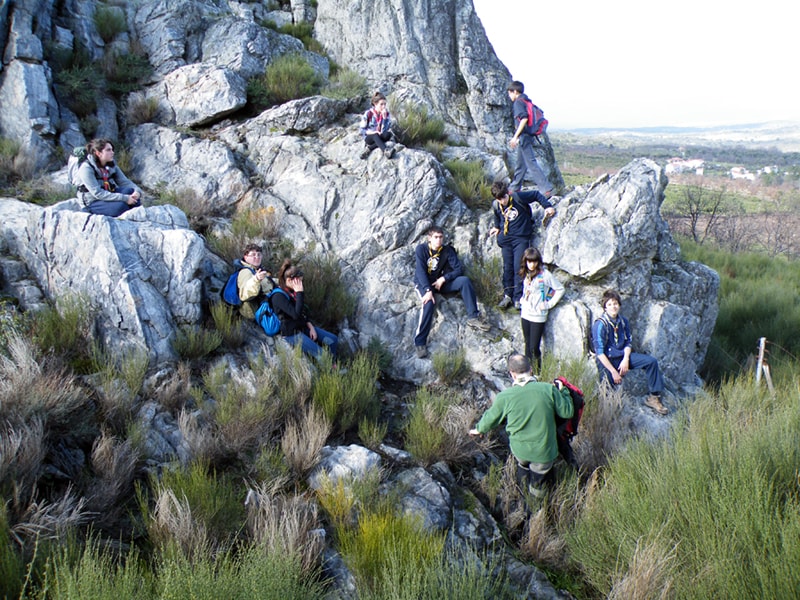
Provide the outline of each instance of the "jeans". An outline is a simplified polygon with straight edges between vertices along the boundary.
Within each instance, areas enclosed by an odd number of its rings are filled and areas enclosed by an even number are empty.
[[[88,205],[87,210],[93,214],[113,217],[117,217],[128,210],[136,207],[141,206],[141,201],[137,200],[136,204],[130,205],[123,201],[111,201],[95,200]],[[117,189],[117,193],[129,195],[136,191],[132,188]]]
[[[313,341],[305,332],[299,332],[289,336],[284,336],[285,340],[294,346],[300,344],[303,352],[314,359],[319,359],[326,346],[334,357],[336,356],[338,344],[338,337],[335,335],[315,325],[317,336],[317,341]]]
[[[663,378],[660,372],[656,359],[646,354],[631,353],[629,361],[630,369],[644,369],[647,375],[649,392],[652,394],[660,395],[664,388]],[[615,385],[610,371],[605,368],[600,361],[596,359],[600,380],[606,379],[612,387]],[[613,358],[609,357],[610,363],[618,370],[623,357],[619,357]]]
[[[503,260],[503,284],[504,294],[510,297],[516,302],[522,297],[523,287],[522,277],[518,273],[524,252],[530,245],[530,239],[513,236],[503,235],[497,239],[500,246]],[[529,210],[528,206],[523,208],[523,210]]]
[[[522,134],[519,138],[519,143],[517,147],[516,157],[515,174],[513,180],[509,186],[509,191],[519,191],[521,188],[526,177],[532,179],[539,192],[547,196],[551,192],[553,188],[540,167],[537,161],[534,149],[534,137],[528,134]]]
[[[469,318],[478,317],[480,314],[477,307],[476,297],[475,292],[470,279],[466,276],[462,275],[444,283],[439,291],[441,294],[460,292]],[[414,342],[415,346],[424,346],[427,342],[427,338],[431,328],[435,311],[435,303],[431,301],[426,303],[422,306],[418,327],[415,335]]]

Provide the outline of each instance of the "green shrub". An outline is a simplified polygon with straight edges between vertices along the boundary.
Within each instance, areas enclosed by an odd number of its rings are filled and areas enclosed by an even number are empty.
[[[320,366],[320,372],[314,383],[312,398],[314,404],[336,428],[339,432],[345,432],[357,424],[360,418],[376,419],[380,410],[380,405],[376,397],[375,383],[378,375],[377,367],[374,359],[366,354],[360,352],[345,371],[326,366],[323,362]],[[329,354],[326,360],[330,361]]]
[[[158,113],[159,105],[159,101],[157,96],[148,96],[142,92],[134,92],[129,95],[125,104],[125,120],[128,126],[134,126],[154,121]]]
[[[49,306],[34,314],[31,326],[32,338],[42,353],[56,356],[68,363],[83,364],[85,360],[89,358],[89,348],[90,330],[93,324],[94,315],[85,296],[65,295],[58,299],[55,306]]]
[[[21,184],[18,191],[17,196],[26,201],[41,206],[50,206],[59,202],[75,197],[72,186],[57,184],[48,177],[44,176]]]
[[[358,435],[366,447],[373,449],[378,448],[385,438],[388,431],[388,423],[385,421],[377,421],[373,419],[363,418],[358,421]]]
[[[430,141],[442,141],[446,140],[444,121],[431,115],[427,106],[404,102],[395,108],[394,113],[397,120],[397,124],[394,130],[400,142],[408,147],[421,147]]]
[[[324,82],[302,55],[296,53],[283,55],[268,65],[263,76],[251,79],[248,83],[248,100],[258,107],[268,107],[284,103],[296,99],[308,97],[317,93]]]
[[[17,183],[21,180],[28,179],[33,176],[35,169],[35,162],[30,154],[22,149],[21,144],[17,141],[6,138],[0,137],[0,189],[8,185],[12,185]]]
[[[433,394],[424,388],[419,388],[417,392],[414,402],[410,409],[408,420],[404,428],[406,442],[405,447],[415,458],[424,464],[430,464],[439,461],[444,452],[447,436],[441,425],[450,403],[445,397]]]
[[[0,507],[0,597],[7,598],[19,598],[25,579],[25,565],[21,555],[15,550],[17,546],[13,545],[6,506],[4,502]],[[3,461],[7,460],[2,456]]]
[[[113,53],[106,56],[101,63],[106,80],[106,90],[112,94],[121,95],[134,91],[142,85],[153,73],[153,69],[146,54],[142,52],[131,52],[127,53]]]
[[[345,68],[337,71],[335,75],[332,75],[328,84],[321,92],[324,96],[336,99],[345,100],[349,100],[362,97],[368,92],[367,80],[362,76],[354,71]]]
[[[332,254],[311,253],[301,256],[298,262],[302,265],[305,277],[305,302],[312,320],[326,330],[335,330],[342,321],[353,316],[357,302],[351,286],[344,280],[339,260]]]
[[[274,270],[282,262],[283,258],[291,255],[293,249],[290,242],[280,237],[280,226],[278,213],[273,205],[262,208],[249,208],[238,211],[231,220],[230,229],[224,232],[211,236],[208,241],[211,248],[218,256],[230,260],[234,257],[241,257],[241,253],[244,246],[249,243],[256,243],[262,245],[264,250],[263,265],[269,270],[270,264]]]
[[[365,350],[367,354],[373,356],[376,362],[376,365],[382,374],[387,374],[390,368],[391,368],[393,356],[386,343],[376,336],[372,336]]]
[[[478,254],[465,262],[465,266],[466,274],[471,280],[477,296],[480,302],[488,306],[493,306],[501,299],[502,277],[502,269],[503,271],[502,259],[498,256],[487,257],[482,254]]]
[[[234,349],[239,347],[243,344],[245,336],[241,320],[236,311],[222,301],[212,303],[210,311],[216,330],[220,333],[223,342],[226,347],[230,349]]]
[[[191,228],[202,235],[207,232],[211,219],[217,211],[217,206],[213,199],[207,196],[202,196],[191,188],[167,189],[162,185],[156,185],[156,198],[153,204],[171,204],[181,209],[186,215]]]
[[[97,100],[104,86],[104,82],[101,74],[96,65],[90,64],[85,65],[77,64],[67,69],[60,71],[56,74],[57,89],[60,90],[59,98],[73,112],[79,117],[85,117],[95,112],[97,107]]]
[[[119,34],[127,31],[127,23],[124,10],[116,7],[106,6],[101,5],[96,8],[94,15],[94,23],[98,33],[105,43],[109,43]]]
[[[466,359],[466,353],[463,348],[459,348],[456,352],[444,351],[438,351],[433,354],[432,359],[432,366],[441,383],[448,384],[456,383],[461,381],[469,375],[471,371],[470,365]]]
[[[452,178],[448,183],[454,193],[471,209],[483,209],[488,210],[491,206],[492,199],[490,183],[488,182],[481,163],[477,161],[448,160],[443,164],[451,172]]]
[[[176,331],[175,338],[172,343],[173,348],[180,357],[185,360],[192,360],[205,357],[215,351],[222,343],[222,335],[216,330],[211,331],[199,326],[182,325]]]

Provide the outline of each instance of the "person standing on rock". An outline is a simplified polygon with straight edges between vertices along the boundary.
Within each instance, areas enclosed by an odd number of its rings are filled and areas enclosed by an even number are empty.
[[[549,199],[554,189],[537,163],[534,147],[538,142],[536,136],[530,133],[530,129],[534,124],[529,122],[528,104],[532,101],[524,94],[524,86],[522,82],[512,81],[508,87],[508,95],[512,102],[512,116],[515,132],[509,142],[509,146],[516,151],[516,164],[514,177],[510,186],[511,191],[521,191],[524,180],[530,175],[539,192]]]
[[[632,338],[628,320],[620,314],[621,306],[621,297],[617,291],[610,289],[604,292],[601,302],[604,312],[602,316],[595,321],[592,327],[592,338],[600,380],[606,380],[612,387],[619,384],[631,369],[644,369],[647,375],[649,394],[644,404],[660,415],[667,415],[668,409],[662,404],[660,396],[664,388],[663,379],[656,359],[648,355],[632,352]]]
[[[545,219],[555,215],[555,209],[547,199],[538,191],[509,192],[508,186],[503,181],[494,181],[491,190],[494,199],[492,206],[494,225],[489,231],[489,235],[496,235],[497,243],[501,249],[503,260],[503,297],[498,306],[500,308],[509,308],[512,304],[518,309],[522,292],[522,278],[518,271],[525,250],[530,246],[534,228],[531,204],[536,202],[545,208]]]
[[[537,248],[532,247],[525,250],[520,265],[519,274],[523,281],[523,293],[520,301],[521,323],[525,345],[525,355],[532,363],[535,358],[537,366],[537,373],[541,373],[541,352],[540,345],[549,311],[559,302],[564,293],[564,286],[543,266],[541,254]]]
[[[114,147],[111,141],[106,139],[93,139],[86,145],[86,158],[78,168],[77,176],[78,184],[78,198],[90,213],[104,216],[117,217],[126,211],[141,205],[141,189],[128,179],[114,161]]]
[[[544,497],[546,483],[552,479],[551,471],[558,454],[558,445],[555,415],[567,419],[572,417],[574,409],[570,394],[560,381],[549,383],[538,382],[532,374],[530,361],[524,355],[514,354],[508,358],[508,371],[513,380],[512,387],[498,393],[489,409],[484,413],[475,427],[469,431],[469,435],[484,435],[505,421],[511,452],[517,462],[516,477],[521,488],[537,498]]]
[[[428,241],[418,245],[415,251],[415,274],[414,278],[415,288],[422,304],[419,321],[414,340],[415,349],[417,357],[424,358],[428,355],[427,346],[427,338],[433,323],[435,304],[434,291],[444,294],[460,292],[468,315],[467,325],[481,331],[488,331],[491,327],[482,318],[477,306],[476,296],[471,280],[463,274],[463,268],[456,251],[451,245],[445,245],[443,228],[433,225],[428,231]]]
[[[393,136],[392,129],[393,122],[387,107],[386,97],[380,92],[376,92],[372,98],[372,107],[362,115],[360,123],[360,133],[365,142],[366,146],[361,155],[361,159],[367,159],[374,148],[379,148],[388,160],[394,156],[394,147],[388,147],[387,144]]]
[[[275,286],[269,272],[261,268],[263,253],[262,247],[257,244],[249,244],[244,248],[242,259],[234,261],[234,266],[239,269],[237,280],[238,295],[242,303],[239,309],[240,314],[246,319],[254,319],[256,311],[266,296]]]

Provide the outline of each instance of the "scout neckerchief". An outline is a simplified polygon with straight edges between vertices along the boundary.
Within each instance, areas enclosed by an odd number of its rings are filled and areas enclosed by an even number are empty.
[[[382,114],[378,112],[374,109],[369,109],[374,118],[376,123],[375,128],[376,133],[382,133],[383,123],[384,118]]]
[[[103,184],[104,190],[111,191],[110,183],[109,178],[109,168],[106,166],[100,168]]]
[[[503,231],[504,235],[508,233],[509,218],[510,212],[513,207],[513,196],[509,195],[509,202],[506,208],[504,210],[501,204],[501,211],[504,217],[504,227]]]
[[[512,386],[523,386],[530,382],[536,382],[539,380],[533,375],[521,375],[516,378],[512,384]]]
[[[440,255],[444,246],[440,246],[435,252],[430,246],[428,246],[429,254],[429,258],[427,262],[427,271],[429,275],[437,270],[439,265],[440,259]]]
[[[612,321],[610,316],[604,312],[601,318],[605,323],[613,329],[614,337],[614,346],[617,347],[619,342],[619,327],[621,323],[621,320],[619,316],[617,317],[616,322]]]

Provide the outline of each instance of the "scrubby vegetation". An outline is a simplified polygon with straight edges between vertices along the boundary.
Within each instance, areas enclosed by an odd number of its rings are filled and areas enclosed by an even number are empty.
[[[265,108],[292,100],[311,96],[318,93],[324,82],[304,57],[300,54],[295,53],[282,56],[269,63],[263,75],[252,79],[248,82],[248,100],[258,108]]]

